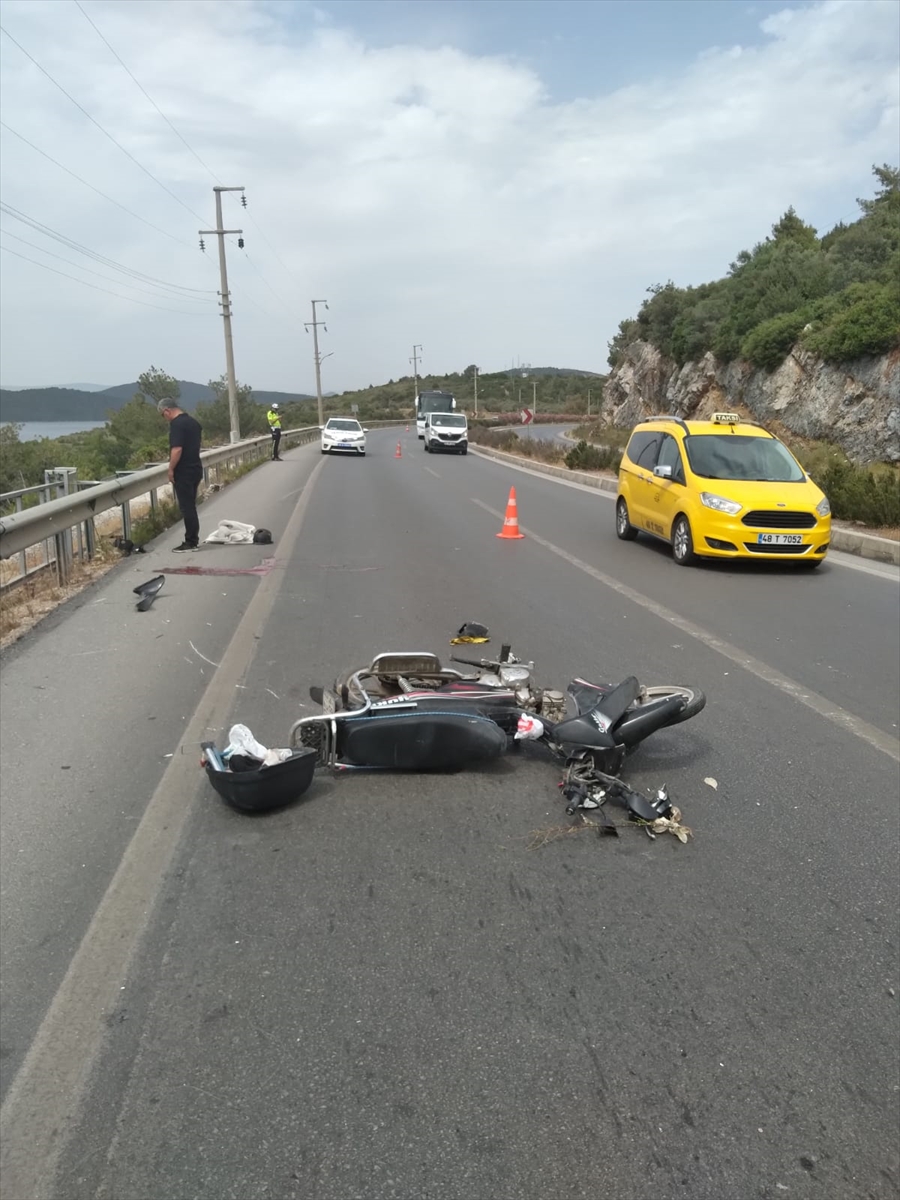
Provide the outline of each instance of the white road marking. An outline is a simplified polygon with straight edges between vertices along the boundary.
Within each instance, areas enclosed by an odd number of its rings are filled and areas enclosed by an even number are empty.
[[[119,979],[126,979],[137,947],[154,911],[156,899],[198,793],[200,776],[196,757],[182,753],[171,759],[75,954],[0,1109],[0,1172],[5,1196],[47,1200],[56,1195],[55,1176],[59,1160],[76,1125],[92,1067],[108,1032],[105,1019],[121,1005]],[[181,746],[199,746],[209,728],[223,728],[234,702],[234,694],[257,652],[256,634],[271,614],[281,577],[274,572],[262,576],[218,668],[186,727]],[[280,540],[280,549],[289,557],[299,538],[312,490],[323,464],[319,463],[313,470]]]
[[[825,564],[849,568],[900,584],[900,568],[889,563],[881,563],[837,550],[830,550],[825,560]],[[520,464],[497,459],[487,455],[480,455],[483,459],[542,480],[591,494],[611,502],[616,500],[616,491],[608,491],[576,481],[549,475]],[[477,454],[477,447],[473,445],[472,450]]]
[[[423,466],[423,469],[432,475],[436,478],[440,478],[441,477],[438,472],[435,471],[431,468],[427,466]]]
[[[641,593],[520,525],[520,529],[529,539],[629,600],[636,605],[649,611],[678,629],[809,708],[841,728],[880,750],[900,763],[900,741],[788,677],[762,661],[748,654],[738,646],[709,632],[700,626],[676,613],[650,597]],[[473,503],[502,521],[504,514],[473,497]]]

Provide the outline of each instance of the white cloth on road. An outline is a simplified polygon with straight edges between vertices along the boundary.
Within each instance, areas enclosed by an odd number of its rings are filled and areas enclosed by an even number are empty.
[[[229,520],[221,520],[217,528],[205,538],[205,543],[234,544],[242,544],[253,543],[253,536],[256,529],[255,525]]]

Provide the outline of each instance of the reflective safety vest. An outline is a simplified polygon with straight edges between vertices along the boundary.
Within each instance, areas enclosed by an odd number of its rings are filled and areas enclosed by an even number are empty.
[[[270,409],[267,413],[267,419],[270,429],[281,429],[281,416],[279,412]]]

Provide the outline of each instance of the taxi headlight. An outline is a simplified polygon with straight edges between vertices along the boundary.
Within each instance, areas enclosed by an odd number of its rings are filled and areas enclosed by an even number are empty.
[[[740,512],[743,506],[732,500],[707,492],[701,492],[700,497],[701,503],[708,508],[731,515],[735,515]]]
[[[831,512],[830,504],[826,496],[823,498],[816,507],[817,514],[821,517],[829,516]]]

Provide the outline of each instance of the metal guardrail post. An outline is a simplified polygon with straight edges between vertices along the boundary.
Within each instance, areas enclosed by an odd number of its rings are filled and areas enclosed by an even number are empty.
[[[24,577],[27,573],[27,563],[26,550],[21,550],[18,555],[19,563],[19,573],[20,577]],[[15,500],[16,512],[22,512],[23,508],[23,500],[22,496],[17,496]]]
[[[118,507],[122,512],[124,537],[131,533],[130,500],[166,487],[167,468],[164,463],[139,471],[117,472],[115,478],[99,481],[74,480],[70,494],[56,494],[63,488],[63,481],[56,487],[48,480],[43,484],[4,494],[4,504],[15,502],[15,512],[0,516],[0,554],[7,558],[16,556],[28,566],[28,551],[43,544],[45,550],[44,562],[32,569],[41,569],[57,561],[54,552],[57,538],[63,534],[71,551],[72,531],[83,523],[88,555],[94,555],[97,543],[94,517]],[[205,469],[214,469],[218,481],[223,469],[265,455],[272,441],[268,435],[260,435],[237,445],[231,444],[202,452],[201,458]],[[307,426],[291,431],[293,444],[304,444],[319,437],[319,426]],[[21,498],[27,496],[37,497],[39,502],[28,508]],[[393,420],[370,423],[379,427],[400,424],[404,422]]]
[[[55,545],[53,537],[49,537],[43,540],[43,557],[44,561],[43,565],[49,565],[55,563]],[[44,504],[48,503],[53,499],[50,487],[41,488],[39,504]]]

